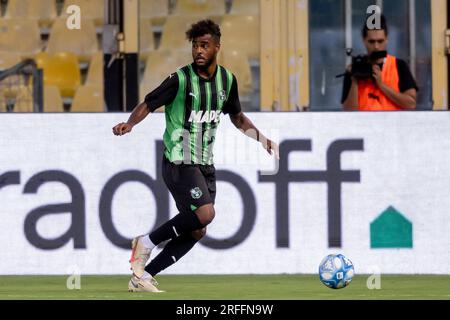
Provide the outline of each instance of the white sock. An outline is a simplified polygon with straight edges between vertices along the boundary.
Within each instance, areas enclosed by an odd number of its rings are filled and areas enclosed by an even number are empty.
[[[150,239],[148,234],[144,236],[139,239],[139,241],[143,244],[145,248],[152,250],[155,246]]]
[[[148,272],[144,271],[144,272],[140,279],[144,280],[148,278],[151,278],[152,277]]]

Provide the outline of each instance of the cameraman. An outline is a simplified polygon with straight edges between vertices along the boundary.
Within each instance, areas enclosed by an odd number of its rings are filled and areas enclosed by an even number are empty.
[[[368,63],[372,64],[372,73],[370,76],[370,65],[369,68],[369,74],[366,78],[362,77],[356,77],[352,70],[352,65],[348,66],[346,71],[343,88],[342,103],[345,110],[376,111],[387,111],[412,110],[416,108],[416,97],[418,88],[406,62],[388,54],[385,58],[379,58],[375,60],[369,60]],[[385,51],[388,43],[388,29],[385,17],[381,14],[381,28],[370,30],[365,22],[362,32],[363,40],[369,57],[375,52],[375,54]]]

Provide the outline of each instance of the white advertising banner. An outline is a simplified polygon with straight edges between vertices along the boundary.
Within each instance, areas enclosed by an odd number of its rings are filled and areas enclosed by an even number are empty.
[[[216,218],[208,227],[207,236],[184,257],[162,274],[247,274],[316,273],[321,259],[329,253],[342,253],[354,262],[356,273],[435,274],[450,274],[450,113],[428,112],[397,113],[252,113],[247,115],[262,132],[280,144],[281,157],[279,164],[257,143],[236,130],[227,117],[223,115],[214,148],[217,178]],[[118,138],[112,134],[112,126],[128,118],[128,114],[0,114],[0,274],[67,274],[75,269],[84,274],[129,274],[130,238],[148,232],[178,213],[175,204],[165,186],[161,175],[162,139],[165,126],[164,114],[152,114],[127,135]]]

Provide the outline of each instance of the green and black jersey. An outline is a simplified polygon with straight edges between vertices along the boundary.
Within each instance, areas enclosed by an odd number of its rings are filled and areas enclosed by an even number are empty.
[[[171,75],[157,88],[146,96],[145,101],[151,113],[161,106],[165,106],[166,128],[164,135],[165,155],[170,162],[177,163],[209,165],[213,164],[213,156],[212,152],[216,131],[220,121],[220,114],[237,114],[241,111],[241,107],[238,94],[237,81],[233,74],[222,66],[217,66],[215,73],[210,79],[204,79],[198,75],[193,63],[177,70],[177,72]]]

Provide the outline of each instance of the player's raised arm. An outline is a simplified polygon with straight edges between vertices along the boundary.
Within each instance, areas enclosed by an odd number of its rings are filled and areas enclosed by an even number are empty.
[[[274,154],[279,160],[279,148],[277,144],[263,135],[255,126],[247,116],[242,112],[235,114],[230,114],[230,118],[235,127],[243,131],[244,134],[256,140],[261,143],[264,148],[270,155]]]
[[[150,111],[145,102],[144,102],[136,106],[126,123],[120,123],[113,127],[113,134],[117,136],[120,136],[130,132],[134,126],[143,120],[150,112]]]
[[[163,81],[160,86],[155,89],[146,96],[144,101],[135,107],[128,120],[126,123],[120,123],[113,128],[113,133],[118,136],[120,136],[130,132],[135,125],[139,123],[151,113],[158,109],[159,107],[170,104],[175,98],[177,93],[178,87],[178,77],[176,73],[172,74]]]

